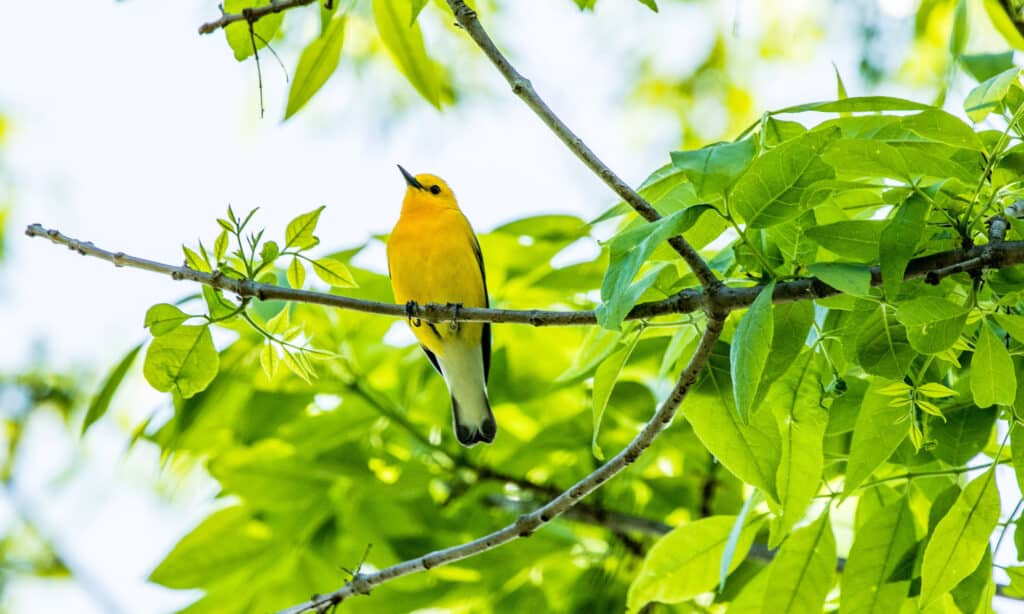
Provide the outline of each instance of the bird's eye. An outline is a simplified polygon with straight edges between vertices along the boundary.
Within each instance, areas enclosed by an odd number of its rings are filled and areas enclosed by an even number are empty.
[[[441,192],[441,188],[437,185],[434,185],[430,187],[430,192],[435,195],[439,194]]]

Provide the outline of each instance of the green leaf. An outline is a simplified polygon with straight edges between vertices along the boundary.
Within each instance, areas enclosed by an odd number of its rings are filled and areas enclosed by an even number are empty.
[[[736,516],[729,533],[719,565],[719,572],[718,591],[722,592],[725,588],[727,577],[733,569],[737,560],[743,557],[743,553],[736,552],[752,509],[764,500],[763,492],[755,489],[745,500],[738,515]]]
[[[145,327],[150,329],[152,336],[159,336],[167,333],[173,330],[192,317],[173,305],[165,303],[161,303],[153,306],[148,309],[145,317]]]
[[[754,404],[765,367],[767,363],[773,337],[772,296],[775,286],[772,282],[760,292],[737,326],[730,348],[731,379],[733,384],[733,393],[739,418],[744,423],[749,422],[749,415]]]
[[[1007,349],[985,323],[981,324],[975,346],[975,351],[971,362],[970,385],[974,400],[978,407],[986,408],[994,404],[1003,405],[1012,405],[1016,395],[1017,382],[1012,360]]]
[[[871,374],[892,379],[902,378],[908,370],[916,355],[908,340],[906,328],[896,320],[894,310],[885,305],[879,305],[863,323],[857,336],[856,358],[864,370]]]
[[[593,404],[592,411],[593,432],[592,439],[592,454],[599,460],[604,460],[604,454],[597,442],[603,415],[616,383],[622,370],[640,339],[640,333],[633,334],[631,339],[625,342],[597,367],[594,376],[592,399]]]
[[[995,483],[994,468],[969,483],[948,512],[936,526],[925,549],[921,571],[922,582],[921,587],[920,606],[926,607],[951,590],[974,570],[988,547],[989,538],[999,520],[1000,512],[999,493]]]
[[[923,198],[912,196],[897,208],[893,217],[881,234],[880,247],[880,265],[885,295],[891,300],[895,299],[902,284],[907,266],[923,236],[930,206]]]
[[[998,110],[1009,92],[1012,85],[1018,83],[1020,69],[1015,66],[993,76],[976,86],[967,96],[964,103],[965,112],[972,121],[980,122],[992,112]]]
[[[1005,332],[1018,341],[1024,343],[1024,315],[997,313],[993,314],[996,322]]]
[[[428,57],[419,25],[410,18],[413,8],[408,3],[391,0],[373,0],[373,12],[379,34],[384,45],[401,71],[422,97],[435,107],[441,109],[441,100],[442,80],[440,67]]]
[[[804,233],[821,246],[838,255],[864,261],[873,261],[878,257],[879,249],[879,242],[886,222],[875,220],[846,220],[807,228]]]
[[[817,521],[794,532],[782,546],[771,566],[768,587],[763,606],[763,612],[819,612],[823,609],[825,597],[833,586],[837,559],[835,541],[827,510]]]
[[[314,271],[320,279],[334,287],[352,288],[358,286],[347,266],[342,262],[338,260],[330,258],[322,258],[312,262]]]
[[[302,108],[327,81],[337,68],[343,43],[346,19],[342,17],[332,19],[324,33],[307,45],[300,56],[290,87],[286,109],[285,119],[289,118]]]
[[[204,285],[202,288],[202,294],[207,305],[210,317],[217,320],[227,319],[235,313],[237,306],[226,299],[220,290]]]
[[[267,241],[262,246],[260,255],[261,259],[261,262],[271,262],[276,259],[280,252],[278,244],[274,241]]]
[[[176,391],[184,398],[188,398],[204,390],[213,380],[219,370],[219,356],[214,346],[208,325],[201,326],[180,326],[161,336],[154,338],[147,350],[143,370],[146,380],[156,389],[162,392]]]
[[[909,343],[918,352],[932,354],[941,352],[953,346],[962,332],[967,319],[968,309],[939,297],[931,296],[921,296],[899,303],[897,311],[897,318],[906,328]]]
[[[755,412],[747,425],[739,420],[729,376],[730,372],[728,344],[719,342],[715,347],[701,380],[683,403],[683,412],[697,436],[708,450],[727,468],[740,479],[760,489],[769,497],[775,497],[775,475],[779,462],[781,446],[780,434],[774,416],[769,411]]]
[[[996,589],[993,580],[993,565],[991,549],[986,547],[982,558],[973,572],[956,586],[951,593],[954,601],[961,612],[989,612]]]
[[[681,170],[690,181],[698,197],[707,200],[721,198],[743,172],[754,157],[755,147],[753,140],[748,138],[739,141],[716,143],[697,150],[689,151],[675,151],[671,153],[672,163],[675,168]]]
[[[926,104],[899,98],[883,96],[864,96],[847,98],[842,100],[807,103],[784,108],[774,111],[772,115],[792,113],[799,113],[811,111],[818,112],[851,112],[906,111],[925,110],[934,108]]]
[[[647,7],[651,10],[656,13],[658,12],[658,7],[655,0],[637,0],[642,4]]]
[[[193,250],[186,246],[181,246],[185,255],[185,263],[187,267],[197,271],[206,272],[210,273],[212,269],[205,259]]]
[[[85,435],[89,427],[106,413],[114,395],[142,347],[141,343],[130,350],[107,376],[102,385],[100,390],[92,400],[87,410],[80,435]]]
[[[854,428],[844,485],[843,496],[847,497],[889,457],[906,437],[909,425],[905,419],[906,409],[890,406],[891,397],[879,392],[888,382],[877,380],[872,381],[864,397]]]
[[[961,55],[957,58],[960,66],[978,82],[983,82],[998,74],[1014,67],[1013,56],[1013,50],[1002,53]]]
[[[808,270],[811,274],[832,287],[842,292],[856,296],[864,296],[870,293],[872,277],[870,267],[863,265],[831,262],[829,263],[815,263],[808,266]]]
[[[843,612],[851,614],[887,614],[895,603],[899,603],[907,596],[910,581],[889,581],[899,564],[917,545],[913,513],[906,498],[901,498],[874,513],[856,532],[840,581],[841,591],[840,596]]]
[[[768,547],[775,548],[802,518],[820,486],[824,464],[823,440],[829,414],[821,407],[821,365],[815,358],[814,352],[806,351],[786,374],[772,385],[766,398],[766,404],[774,411],[781,435],[781,458],[776,474],[777,493],[784,512],[772,524]]]
[[[627,599],[627,610],[635,612],[649,602],[678,603],[713,589],[719,578],[719,565],[736,516],[711,516],[677,527],[657,541],[651,548],[644,560],[640,571],[630,586]],[[755,521],[746,525],[741,534],[730,570],[735,569],[744,558],[752,543],[761,523]]]
[[[611,330],[618,330],[623,320],[643,292],[627,292],[633,279],[659,244],[693,226],[704,212],[712,208],[708,205],[698,205],[676,212],[653,223],[640,225],[618,234],[609,241],[609,266],[602,282],[601,292],[602,304],[598,311],[598,320],[600,325]],[[648,276],[644,290],[653,283],[654,277]]]
[[[313,235],[316,228],[321,213],[326,206],[321,206],[314,210],[300,215],[295,218],[287,225],[285,237],[285,249],[294,248],[301,250],[312,248],[319,243],[319,239]]]
[[[263,49],[274,38],[281,26],[284,16],[284,12],[278,12],[269,14],[261,18],[253,24],[253,32],[254,36],[250,34],[249,25],[245,20],[232,23],[224,28],[226,39],[233,52],[236,60],[243,61],[254,53],[253,41],[255,44],[255,50]],[[222,9],[227,13],[241,14],[245,9],[259,7],[271,4],[271,0],[224,0]]]
[[[264,522],[252,519],[246,510],[239,505],[212,513],[197,527],[182,539],[151,574],[149,580],[170,588],[189,589],[206,585],[211,579],[226,576],[246,567],[254,558],[264,553],[271,544],[272,536],[271,530]]]
[[[997,408],[981,409],[968,404],[955,411],[944,411],[945,420],[934,420],[930,422],[929,432],[936,445],[931,451],[934,456],[954,466],[963,466],[983,450],[988,442],[997,416]]]
[[[735,183],[729,196],[732,207],[751,228],[765,228],[796,217],[801,211],[802,198],[808,187],[817,182],[835,178],[835,171],[821,159],[821,153],[839,136],[839,129],[809,132],[783,143],[755,159]]]
[[[286,273],[287,280],[290,286],[296,289],[301,289],[304,283],[306,273],[304,263],[297,257],[293,257],[290,263]]]
[[[216,239],[214,245],[214,258],[217,263],[222,262],[227,251],[228,245],[228,235],[227,230],[222,230]]]
[[[767,384],[777,379],[786,372],[806,345],[808,337],[814,318],[814,307],[811,301],[798,301],[773,305],[773,331],[770,354],[771,360],[766,364],[759,391],[764,392]]]
[[[259,358],[261,368],[265,376],[268,380],[273,378],[276,374],[279,363],[279,356],[276,350],[273,346],[271,342],[267,341],[262,346]]]

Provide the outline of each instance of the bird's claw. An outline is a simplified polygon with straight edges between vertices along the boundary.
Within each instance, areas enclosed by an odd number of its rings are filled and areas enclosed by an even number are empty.
[[[415,317],[419,308],[418,304],[413,300],[408,300],[405,307],[406,316],[411,327],[420,327],[422,323],[421,318]]]
[[[452,316],[451,320],[449,324],[450,331],[454,333],[458,331],[460,327],[459,316],[460,309],[462,308],[462,303],[448,303],[448,307],[452,309]]]

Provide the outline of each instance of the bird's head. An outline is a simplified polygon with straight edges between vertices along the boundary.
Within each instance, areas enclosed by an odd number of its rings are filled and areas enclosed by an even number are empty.
[[[407,190],[402,204],[407,205],[448,208],[459,209],[454,194],[444,180],[434,175],[428,174],[419,174],[414,176],[400,165],[398,166],[407,184]]]

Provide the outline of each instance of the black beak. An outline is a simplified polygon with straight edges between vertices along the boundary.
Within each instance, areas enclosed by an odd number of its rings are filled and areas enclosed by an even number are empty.
[[[417,189],[422,190],[427,190],[416,178],[400,165],[397,165],[404,178],[408,185]]]

